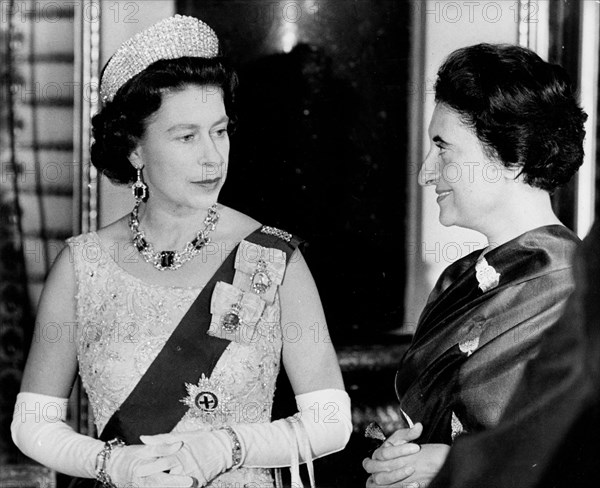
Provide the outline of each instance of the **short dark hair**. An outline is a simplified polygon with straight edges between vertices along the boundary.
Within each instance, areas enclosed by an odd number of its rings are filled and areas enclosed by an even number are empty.
[[[579,105],[574,87],[567,73],[561,66],[543,61],[538,55],[526,48],[510,45],[479,44],[455,50],[440,67],[435,87],[435,101],[449,107],[458,113],[465,124],[471,127],[490,155],[499,158],[505,166],[512,168],[521,167],[521,174],[527,184],[550,192],[568,182],[583,162],[584,121],[588,118]]]
[[[130,163],[128,158],[144,134],[148,118],[160,108],[163,94],[182,90],[191,85],[203,86],[212,85],[222,88],[226,112],[230,119],[230,126],[235,123],[234,101],[237,84],[237,76],[233,69],[221,58],[210,58],[184,57],[172,60],[159,60],[126,82],[117,92],[113,100],[107,103],[100,112],[93,117],[92,126],[94,141],[91,148],[91,161],[98,170],[116,183],[125,184],[132,183],[136,177],[136,172]]]

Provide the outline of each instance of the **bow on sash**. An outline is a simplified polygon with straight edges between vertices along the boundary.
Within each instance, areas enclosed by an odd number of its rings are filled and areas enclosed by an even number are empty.
[[[209,377],[221,356],[231,341],[206,334],[211,323],[210,302],[215,287],[218,282],[232,283],[235,271],[234,264],[239,244],[230,254],[202,290],[147,371],[127,398],[109,420],[99,438],[106,441],[118,437],[122,439],[128,444],[141,444],[140,435],[151,435],[170,432],[180,420],[188,409],[180,400],[185,394],[185,383],[197,383],[202,375]],[[265,247],[275,248],[284,251],[288,262],[301,241],[293,235],[289,241],[262,232],[259,228],[244,239]]]

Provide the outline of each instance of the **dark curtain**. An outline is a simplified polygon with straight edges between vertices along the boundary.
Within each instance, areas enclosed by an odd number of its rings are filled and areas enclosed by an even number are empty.
[[[404,244],[406,203],[407,87],[409,44],[409,3],[395,0],[294,2],[252,1],[180,0],[177,5],[178,13],[197,16],[214,28],[222,42],[222,49],[240,74],[239,123],[233,136],[229,176],[221,201],[267,224],[298,234],[308,242],[303,252],[319,287],[333,341],[337,345],[388,341],[385,333],[402,325],[405,264]],[[292,36],[294,48],[285,53],[286,36]]]
[[[239,73],[238,124],[232,142],[230,170],[221,201],[267,224],[298,234],[308,242],[303,251],[321,293],[331,337],[338,352],[346,386],[352,398],[355,431],[346,450],[315,462],[318,487],[363,487],[367,476],[360,466],[370,447],[362,436],[365,419],[397,418],[393,384],[396,362],[402,353],[406,339],[389,333],[402,326],[405,271],[405,239],[407,198],[408,82],[411,2],[399,0],[346,1],[342,0],[299,1],[229,0],[177,1],[177,13],[197,16],[214,28],[220,38],[222,49]],[[274,407],[274,419],[294,413],[293,395],[284,374],[279,377]],[[315,323],[315,340],[326,340],[319,325]]]

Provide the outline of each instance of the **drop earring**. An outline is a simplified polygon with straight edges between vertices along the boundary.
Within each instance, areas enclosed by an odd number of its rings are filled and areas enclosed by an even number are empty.
[[[133,184],[131,188],[132,189],[132,193],[136,201],[136,205],[139,205],[141,202],[146,200],[148,195],[147,190],[147,186],[144,182],[142,178],[142,167],[136,168],[137,174],[137,179]]]

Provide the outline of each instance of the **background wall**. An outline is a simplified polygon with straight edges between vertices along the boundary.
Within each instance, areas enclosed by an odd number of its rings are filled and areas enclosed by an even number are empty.
[[[313,243],[306,252],[322,293],[353,406],[355,433],[347,451],[319,462],[320,479],[342,486],[363,486],[364,476],[359,463],[367,451],[361,435],[365,422],[376,419],[389,431],[399,421],[393,383],[396,366],[430,289],[444,267],[484,243],[481,235],[439,225],[434,190],[418,188],[415,177],[428,146],[427,127],[433,108],[433,84],[439,64],[453,49],[478,42],[516,42],[526,26],[552,24],[553,38],[546,44],[554,58],[578,73],[580,28],[576,14],[584,0],[552,1],[556,16],[543,19],[538,8],[545,0],[520,3],[516,1],[376,0],[253,1],[249,0],[101,0],[101,66],[120,44],[134,33],[177,11],[194,13],[214,26],[242,75],[242,120],[232,156],[232,174],[223,194],[224,201],[269,223],[298,233]],[[17,17],[22,35],[20,70],[26,74],[19,96],[23,116],[19,157],[24,166],[22,211],[30,292],[36,303],[46,271],[65,237],[78,227],[72,188],[79,183],[69,169],[87,162],[73,157],[73,46],[78,44],[73,18],[74,1],[19,0]],[[15,296],[3,292],[0,337],[0,423],[2,427],[0,461],[16,462],[7,433],[26,349],[27,323],[16,324]],[[132,205],[131,190],[100,180],[99,226],[121,217]],[[574,213],[572,195],[567,192],[558,205],[567,218]],[[0,137],[3,183],[10,183],[10,172],[5,171],[6,142]],[[12,258],[4,260],[0,272],[18,278]],[[6,1],[0,1],[0,22],[3,41],[7,23]],[[2,224],[12,224],[13,213],[2,212]],[[0,467],[0,484],[14,475]],[[30,471],[38,480],[49,473]],[[1,235],[8,242],[15,234]],[[6,198],[6,184],[0,191]]]
[[[173,15],[175,11],[175,0],[151,0],[141,1],[112,0],[101,2],[102,9],[101,18],[101,55],[100,64],[102,68],[122,43],[136,33],[164,18]],[[113,185],[107,178],[100,178],[99,211],[99,227],[104,226],[120,218],[133,207],[133,198],[129,187]]]
[[[420,187],[417,182],[417,173],[430,145],[427,130],[434,107],[434,85],[438,68],[446,57],[455,49],[482,42],[495,43],[517,43],[519,28],[519,3],[515,1],[449,1],[428,0],[421,2],[411,2],[414,25],[420,26],[418,49],[413,55],[413,85],[415,94],[410,109],[412,113],[415,131],[412,135],[411,157],[408,164],[409,183],[411,187],[411,206],[409,210],[409,233],[407,247],[409,266],[407,278],[406,309],[404,326],[407,331],[414,331],[420,313],[429,293],[443,269],[456,260],[478,248],[487,245],[485,237],[476,232],[456,227],[443,227],[438,220],[439,211],[434,187]]]
[[[405,216],[407,133],[406,87],[410,35],[407,3],[384,0],[356,2],[323,1],[317,2],[209,1],[177,3],[176,11],[201,17],[218,32],[224,52],[241,74],[239,127],[233,137],[230,172],[221,201],[266,223],[297,233],[309,242],[304,252],[318,284],[336,343],[376,342],[379,334],[400,327],[403,317]],[[110,10],[102,21],[103,59],[132,31],[137,31],[172,8],[172,3],[151,1],[152,11],[139,9],[136,24],[115,23]],[[100,225],[120,217],[132,204],[126,190],[102,182],[100,198]]]

